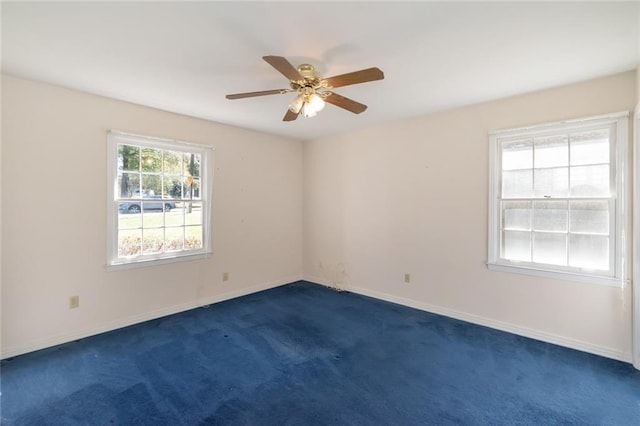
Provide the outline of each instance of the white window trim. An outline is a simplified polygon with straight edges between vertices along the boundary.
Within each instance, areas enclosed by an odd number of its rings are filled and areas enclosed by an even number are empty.
[[[211,219],[213,176],[213,147],[209,146],[176,140],[139,135],[109,129],[107,133],[107,261],[105,266],[107,270],[118,270],[200,259],[211,256]],[[201,194],[203,224],[203,245],[202,249],[142,256],[133,258],[118,258],[118,202],[116,197],[117,191],[117,144],[128,141],[134,144],[145,143],[163,149],[176,150],[176,144],[190,148],[201,155],[202,170],[200,195]]]
[[[629,111],[618,112],[618,113],[512,129],[498,130],[489,133],[489,187],[488,220],[488,258],[487,265],[490,270],[517,273],[535,276],[622,287],[629,283],[627,257],[629,251],[627,233],[629,226],[629,218],[627,207],[628,149]],[[615,165],[616,193],[613,197],[616,201],[615,212],[615,229],[612,234],[614,238],[614,273],[612,277],[579,272],[551,269],[546,265],[539,266],[528,262],[524,265],[518,265],[518,262],[500,259],[500,217],[499,213],[500,191],[500,163],[497,158],[499,140],[517,135],[535,136],[553,131],[569,132],[592,125],[596,126],[615,125],[616,130],[615,151],[611,162]]]

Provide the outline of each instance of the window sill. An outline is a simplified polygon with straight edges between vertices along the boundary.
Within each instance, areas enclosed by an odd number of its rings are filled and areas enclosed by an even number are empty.
[[[570,281],[587,283],[610,286],[612,287],[623,288],[628,284],[628,280],[624,280],[620,278],[591,275],[570,272],[558,271],[554,271],[534,268],[521,266],[517,266],[494,263],[487,263],[488,269],[496,271],[514,273],[554,279],[566,280]]]
[[[160,265],[165,264],[183,262],[209,258],[213,254],[210,252],[199,252],[201,253],[179,255],[179,256],[160,258],[139,260],[128,262],[108,264],[105,267],[107,271],[113,271],[145,267]]]

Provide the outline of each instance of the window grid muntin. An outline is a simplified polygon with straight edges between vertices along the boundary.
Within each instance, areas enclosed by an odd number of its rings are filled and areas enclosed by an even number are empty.
[[[176,258],[210,254],[209,227],[206,219],[210,213],[210,197],[208,193],[211,183],[211,171],[208,164],[211,148],[206,146],[133,135],[110,131],[108,135],[110,150],[109,186],[113,202],[110,217],[107,222],[110,231],[108,265],[119,266],[141,263],[148,264],[148,261],[158,260],[169,261]],[[120,198],[120,176],[128,171],[140,175],[137,190],[144,189],[142,176],[159,176],[160,202],[177,202],[198,204],[200,210],[198,215],[197,223],[188,223],[182,218],[183,225],[172,227],[167,225],[167,214],[162,210],[156,214],[162,221],[155,226],[149,226],[147,214],[155,210],[145,210],[144,203],[149,202],[149,198],[144,198],[141,191],[137,197],[133,195],[134,187],[129,188],[130,196]],[[197,167],[193,176],[197,176],[198,192],[192,199],[186,198],[185,185],[181,185],[180,196],[163,199],[162,195],[170,195],[165,190],[165,163],[164,153],[169,151],[179,152],[183,157],[188,154],[195,154]],[[120,256],[119,241],[121,231],[140,232],[140,252],[144,251],[145,235],[162,229],[162,251],[151,254],[136,254],[129,256]],[[139,216],[142,223],[138,226],[120,227],[119,204],[123,202],[139,202],[141,210]],[[161,172],[143,171],[142,162],[142,151],[145,147],[156,149],[163,153],[162,157],[159,161]],[[138,167],[125,168],[121,165],[119,147],[123,145],[137,146],[138,150]],[[167,232],[173,228],[182,228],[181,248],[174,250],[167,250]],[[195,229],[198,246],[194,248],[186,248],[189,229]],[[189,166],[182,164],[181,171],[185,177],[188,172]]]
[[[182,228],[182,234],[181,249],[171,250],[167,249],[167,232],[166,217],[168,212],[164,211],[164,207],[165,201],[180,201],[185,199],[184,189],[186,188],[181,184],[181,198],[166,198],[165,187],[164,180],[167,173],[165,173],[165,153],[168,149],[158,148],[150,148],[147,146],[139,144],[133,145],[130,143],[125,144],[119,143],[117,146],[120,153],[120,147],[127,146],[138,148],[138,171],[139,177],[137,190],[141,197],[132,197],[115,199],[119,203],[129,200],[138,201],[140,204],[141,225],[137,228],[126,228],[127,232],[139,228],[141,234],[140,243],[140,252],[143,256],[151,254],[172,252],[177,253],[183,250],[192,250],[185,248],[188,228],[194,229],[198,227],[202,228],[202,224],[187,224],[184,216],[186,216],[186,203],[189,201],[183,201],[185,210],[181,212],[183,219],[183,225],[168,227],[171,228]],[[148,190],[149,185],[144,185],[145,180],[145,176],[154,176],[159,178],[160,197],[163,208],[161,213],[157,213],[153,210],[149,208],[149,213],[145,213],[145,199],[142,195]],[[159,163],[160,171],[151,171],[145,170],[144,163],[145,151],[159,151],[160,156]],[[161,249],[156,251],[151,251],[145,250],[146,244],[149,240],[146,236],[158,235],[161,230]],[[183,155],[180,162],[183,173],[181,181],[187,176],[188,171],[184,160],[187,155],[194,155],[195,153],[187,151],[182,151]],[[146,221],[152,221],[156,214],[161,215],[161,223],[156,225],[151,224],[147,226]],[[201,229],[200,234],[201,242],[204,238],[204,230]],[[147,214],[154,214],[154,216],[147,216]]]

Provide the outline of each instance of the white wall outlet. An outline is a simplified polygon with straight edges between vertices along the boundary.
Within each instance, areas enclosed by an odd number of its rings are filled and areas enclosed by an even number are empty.
[[[410,283],[411,281],[411,275],[409,273],[405,273],[404,276],[404,282],[406,283]]]
[[[227,272],[223,272],[222,276],[222,280],[223,282],[228,281],[229,281],[229,273]]]
[[[79,296],[71,296],[69,300],[69,307],[70,309],[79,308]]]

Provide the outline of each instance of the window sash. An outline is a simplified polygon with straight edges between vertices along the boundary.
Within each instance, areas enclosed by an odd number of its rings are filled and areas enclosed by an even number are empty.
[[[500,216],[499,256],[496,263],[516,266],[525,263],[532,267],[551,269],[576,273],[585,273],[609,277],[615,277],[615,221],[611,219],[615,217],[615,200],[611,198],[585,198],[575,199],[571,198],[555,199],[501,199],[499,212]],[[601,204],[606,203],[608,218],[606,230],[594,231],[577,230],[572,220],[573,207],[578,203],[587,203],[590,202]],[[606,239],[608,251],[607,263],[606,268],[598,267],[576,266],[575,254],[580,249],[574,243],[574,250],[571,249],[573,242],[580,238],[589,238],[597,239]],[[537,255],[536,237],[546,235],[564,239],[564,258],[562,263],[541,261]],[[558,208],[554,209],[558,212],[566,212],[566,224],[560,229],[546,229],[536,226],[536,204],[547,204],[556,203]],[[528,259],[509,257],[505,255],[507,249],[505,241],[507,232],[513,235],[519,234],[528,237]],[[522,218],[517,225],[507,225],[503,206],[507,203],[518,203],[524,206],[529,203],[528,209],[529,213],[527,218]],[[562,208],[560,203],[566,203],[566,207]]]

